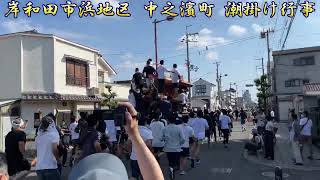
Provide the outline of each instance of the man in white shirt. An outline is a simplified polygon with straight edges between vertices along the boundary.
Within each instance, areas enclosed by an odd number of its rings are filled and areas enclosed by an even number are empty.
[[[165,143],[164,146],[164,152],[166,152],[169,164],[169,168],[171,179],[174,179],[174,169],[179,165],[180,155],[181,150],[182,152],[181,145],[183,145],[185,141],[183,133],[181,128],[175,124],[176,122],[177,115],[173,113],[171,113],[168,118],[169,122],[168,126],[165,127],[163,131],[163,138]]]
[[[72,167],[75,153],[77,144],[78,144],[79,138],[79,134],[80,133],[76,132],[76,129],[78,125],[78,123],[74,117],[72,117],[71,120],[71,122],[68,128],[71,133],[71,143],[73,147],[72,152],[72,154],[70,158],[70,162],[69,163],[70,167]]]
[[[179,82],[181,78],[182,77],[180,73],[177,69],[177,64],[174,64],[173,67],[171,75],[173,87],[175,90],[175,92],[176,94],[179,88]]]
[[[183,132],[184,137],[185,141],[185,143],[180,147],[182,147],[182,151],[180,155],[181,155],[180,162],[180,175],[184,175],[186,173],[185,170],[186,170],[187,158],[188,157],[190,156],[190,146],[189,142],[190,138],[194,138],[194,132],[191,126],[188,125],[189,116],[183,116],[182,119],[183,123],[180,126]]]
[[[223,113],[219,118],[220,123],[221,127],[221,130],[223,134],[223,139],[224,137],[223,143],[226,149],[228,147],[229,139],[230,128],[231,120],[229,116],[228,117],[228,113],[227,110],[223,109],[222,108],[222,113]]]
[[[138,121],[139,125],[139,132],[142,138],[145,142],[148,148],[151,149],[152,147],[152,139],[153,141],[152,131],[145,126],[146,124],[146,119],[141,119]],[[130,156],[131,162],[131,167],[132,177],[138,180],[141,176],[142,179],[142,177],[138,163],[134,146],[132,146],[132,151]]]
[[[156,158],[159,163],[159,153],[163,151],[164,143],[162,139],[163,139],[163,135],[164,123],[160,121],[159,115],[156,113],[153,118],[154,118],[150,125],[150,130],[151,128],[153,138],[152,145],[154,152]]]
[[[270,112],[270,115],[273,121],[275,120],[275,113],[272,109]]]
[[[168,70],[168,69],[164,67],[164,60],[162,60],[161,59],[160,64],[157,69],[158,79],[158,89],[159,93],[163,93],[165,86],[165,73],[167,72],[171,72],[169,71]]]
[[[303,144],[302,150],[303,152],[304,146],[307,146],[309,149],[309,154],[308,159],[312,160],[313,159],[312,138],[312,129],[313,123],[311,119],[309,118],[308,111],[304,111],[302,115],[302,117],[299,122],[300,125],[302,129],[300,133],[300,137]],[[301,153],[302,155],[304,154],[302,153]]]
[[[188,99],[186,93],[182,90],[178,90],[179,95],[178,96],[176,99],[178,102],[179,100],[179,103],[183,105],[187,103]]]
[[[196,164],[200,164],[200,144],[205,138],[205,132],[208,128],[209,130],[209,126],[206,119],[203,118],[203,113],[201,110],[197,112],[197,118],[194,119],[191,123],[191,127],[193,128],[196,140],[193,147],[194,157],[196,160]],[[192,159],[192,163],[191,161],[192,166],[194,166],[194,159]]]
[[[44,117],[43,117],[41,121],[41,125],[39,128],[38,135],[35,140],[36,148],[37,152],[36,163],[36,168],[37,176],[39,180],[59,180],[61,179],[60,174],[58,170],[58,161],[59,157],[58,148],[59,141],[60,139],[56,129],[55,124],[52,118],[46,116]]]

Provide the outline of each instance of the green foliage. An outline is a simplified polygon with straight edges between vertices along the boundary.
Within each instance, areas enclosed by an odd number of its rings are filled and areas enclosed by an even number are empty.
[[[107,93],[102,93],[103,98],[102,105],[103,106],[105,106],[109,108],[110,109],[111,109],[117,106],[117,102],[118,104],[117,100],[114,99],[118,96],[117,95],[116,93],[112,91],[112,87],[110,85],[106,85],[105,88],[107,89]]]
[[[263,75],[259,78],[254,80],[254,82],[256,86],[258,91],[257,95],[258,99],[258,104],[259,108],[267,109],[267,98],[271,96],[271,95],[268,91],[271,86],[270,85],[268,82],[268,79],[266,75]]]

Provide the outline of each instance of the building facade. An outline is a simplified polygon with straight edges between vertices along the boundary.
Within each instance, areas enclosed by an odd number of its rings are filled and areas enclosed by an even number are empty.
[[[232,109],[236,107],[237,103],[237,91],[235,89],[231,88],[221,92],[222,100],[222,108],[228,109]]]
[[[320,78],[320,47],[307,47],[309,48],[292,49],[280,51],[273,51],[273,64],[272,75],[273,79],[272,88],[275,101],[275,109],[278,120],[288,120],[288,113],[289,109],[295,109],[296,113],[300,112],[304,110],[312,110],[313,107],[309,106],[306,100],[307,97],[304,98],[304,94],[303,87],[308,84],[319,83],[320,81],[319,76]]]
[[[0,38],[0,50],[2,55],[0,59],[1,63],[0,70],[0,82],[1,86],[0,91],[0,100],[20,100],[20,115],[23,119],[28,120],[27,134],[33,134],[41,116],[58,111],[58,120],[68,122],[71,116],[79,117],[79,112],[84,112],[91,111],[98,107],[101,100],[98,83],[99,79],[99,75],[103,75],[104,80],[108,82],[110,75],[115,75],[115,71],[112,68],[95,49],[75,43],[51,34],[42,34],[35,31],[29,31],[3,35]]]
[[[203,109],[206,108],[210,110],[213,110],[218,107],[217,96],[217,94],[215,90],[215,85],[201,78],[200,79],[194,82],[192,88],[191,106],[195,108]]]

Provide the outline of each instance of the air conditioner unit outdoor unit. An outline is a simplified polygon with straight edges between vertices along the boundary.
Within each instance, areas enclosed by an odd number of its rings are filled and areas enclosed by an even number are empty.
[[[89,88],[88,91],[88,95],[91,96],[99,95],[99,88],[93,87],[91,88]]]

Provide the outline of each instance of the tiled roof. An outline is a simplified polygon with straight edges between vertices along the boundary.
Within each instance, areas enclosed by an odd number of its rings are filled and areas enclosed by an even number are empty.
[[[309,95],[320,95],[320,83],[307,83],[309,84],[305,84],[303,88],[304,94]]]
[[[82,101],[97,102],[102,100],[102,99],[96,96],[77,95],[66,95],[55,93],[26,93],[22,95],[22,99],[25,100],[41,101],[42,100],[52,100],[69,101]]]

